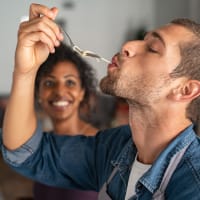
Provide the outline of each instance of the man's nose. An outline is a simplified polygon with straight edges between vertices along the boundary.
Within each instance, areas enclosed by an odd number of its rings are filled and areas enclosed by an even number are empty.
[[[144,41],[142,40],[137,40],[133,41],[129,41],[125,43],[122,47],[121,55],[122,54],[124,56],[128,57],[132,57],[139,53],[141,53],[144,49]]]

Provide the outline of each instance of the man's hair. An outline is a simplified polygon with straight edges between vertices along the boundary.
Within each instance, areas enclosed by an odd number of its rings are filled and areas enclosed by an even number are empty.
[[[184,76],[189,78],[190,79],[196,80],[200,81],[200,24],[197,23],[189,19],[188,19],[182,18],[184,19],[176,19],[170,22],[173,24],[179,25],[184,27],[193,33],[194,35],[189,42],[184,42],[184,43],[180,45],[181,57],[181,61],[180,63],[174,70],[171,74],[171,77],[180,77]],[[198,124],[200,123],[200,97],[198,97],[191,102],[187,109],[187,117],[193,122],[195,126],[195,129],[199,135],[200,133],[200,129]]]

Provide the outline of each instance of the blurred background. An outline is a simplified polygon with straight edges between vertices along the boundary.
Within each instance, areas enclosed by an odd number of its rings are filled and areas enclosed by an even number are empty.
[[[21,19],[28,15],[29,7],[32,2],[44,4],[50,7],[55,6],[59,8],[59,13],[57,19],[58,22],[62,24],[65,29],[69,34],[77,45],[84,49],[90,50],[98,53],[109,60],[120,48],[124,41],[135,38],[143,30],[148,30],[161,25],[176,17],[190,17],[200,22],[200,15],[199,11],[200,5],[200,0],[118,0],[14,0],[1,0],[0,13],[0,22],[1,26],[0,41],[0,95],[8,94],[10,90],[16,41],[18,26]],[[101,78],[106,72],[106,63],[93,61],[89,58],[87,59],[92,62],[97,71],[98,77]]]
[[[13,0],[1,0],[0,13],[0,23],[1,25],[0,40],[0,121],[2,125],[3,116],[10,90],[14,60],[14,55],[17,38],[17,32],[19,24],[21,20],[27,19],[30,4],[34,2],[46,5],[50,7],[57,6],[59,11],[56,21],[68,32],[75,44],[85,50],[93,51],[110,60],[115,53],[119,51],[122,44],[127,40],[140,39],[144,32],[167,23],[174,18],[185,17],[193,19],[200,23],[200,11],[199,13],[200,4],[200,0],[109,0]],[[22,177],[8,169],[1,159],[0,161],[0,200],[25,200],[32,199],[32,182]],[[97,123],[104,128],[110,126],[115,126],[128,123],[128,105],[121,99],[116,99],[101,95],[98,97],[99,101],[97,112],[107,110],[98,115]],[[107,64],[102,62],[97,62],[89,58],[85,58],[93,65],[96,70],[98,79],[101,79],[106,73]],[[110,108],[105,108],[106,104]]]

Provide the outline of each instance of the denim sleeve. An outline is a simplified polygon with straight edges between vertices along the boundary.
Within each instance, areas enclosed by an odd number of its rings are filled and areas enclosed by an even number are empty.
[[[34,134],[27,142],[17,149],[15,150],[9,150],[4,146],[2,140],[2,136],[1,139],[1,148],[3,157],[5,161],[9,164],[13,166],[17,166],[21,164],[22,163],[34,153],[37,149],[40,142],[42,138],[42,132],[41,125],[39,122],[38,125]],[[2,135],[2,132],[1,133]]]
[[[38,125],[37,129],[31,138],[27,142],[17,149],[12,151],[7,149],[3,144],[1,146],[2,154],[5,161],[13,170],[22,175],[33,180],[38,181],[44,184],[64,188],[74,188],[86,190],[86,189],[97,190],[96,183],[96,171],[94,166],[95,164],[95,150],[92,148],[95,148],[95,139],[82,136],[76,136],[72,137],[68,136],[59,136],[53,133],[44,133],[40,125]],[[82,163],[84,167],[77,167]],[[89,145],[86,144],[89,139]]]
[[[13,170],[29,178],[40,182],[47,185],[65,188],[99,191],[102,185],[108,177],[113,168],[112,161],[118,157],[120,149],[118,146],[124,146],[127,140],[130,136],[127,138],[125,129],[110,130],[99,132],[95,137],[88,137],[79,135],[75,136],[60,136],[53,133],[43,133],[39,126],[36,131],[36,132],[28,142],[15,151],[8,151],[3,146],[3,155],[5,160]]]

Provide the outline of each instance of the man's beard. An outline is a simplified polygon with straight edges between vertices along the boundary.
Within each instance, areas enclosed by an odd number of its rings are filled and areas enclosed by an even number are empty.
[[[103,93],[111,95],[116,96],[116,90],[115,92],[117,79],[109,76],[109,75],[105,77],[100,81],[100,87]]]
[[[123,98],[125,99],[133,104],[140,104],[145,105],[143,104],[148,104],[148,98],[145,97],[151,97],[153,94],[155,99],[155,95],[151,88],[149,88],[148,82],[139,76],[135,76],[133,80],[132,81],[130,75],[121,77],[119,73],[114,73],[116,74],[108,75],[100,81],[100,87],[103,93],[114,96],[118,97]]]

